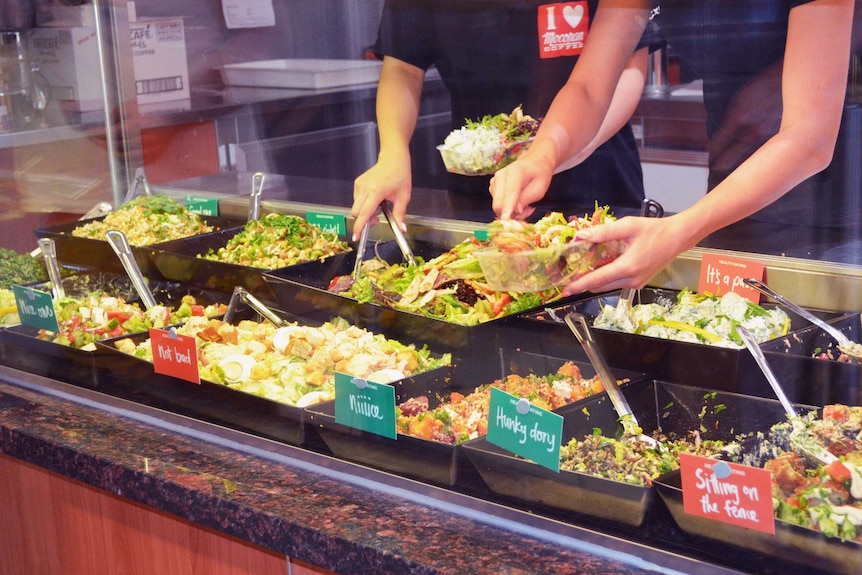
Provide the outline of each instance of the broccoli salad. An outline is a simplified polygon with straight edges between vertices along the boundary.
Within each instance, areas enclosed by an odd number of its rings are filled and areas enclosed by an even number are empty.
[[[604,305],[601,312],[594,320],[594,327],[672,340],[732,348],[743,348],[744,344],[734,328],[738,323],[747,328],[759,343],[788,334],[791,318],[780,308],[766,309],[733,292],[720,296],[707,293],[700,294],[683,289],[678,295],[676,304],[652,303],[634,305],[630,312],[626,307]]]

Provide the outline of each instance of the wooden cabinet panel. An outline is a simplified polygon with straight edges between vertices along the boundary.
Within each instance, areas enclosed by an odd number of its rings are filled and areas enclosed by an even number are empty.
[[[137,504],[9,457],[0,454],[0,558],[0,575],[152,575],[282,575],[289,571],[295,575],[325,575],[330,572],[294,560],[289,567],[285,556]]]

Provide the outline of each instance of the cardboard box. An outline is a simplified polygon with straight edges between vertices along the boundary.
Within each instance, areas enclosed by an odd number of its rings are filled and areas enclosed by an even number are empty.
[[[51,88],[50,96],[61,108],[76,111],[91,111],[103,109],[103,103],[97,41],[95,27],[73,27],[71,28],[38,28],[31,30],[29,41],[29,50],[30,56]]]
[[[29,45],[31,57],[50,86],[53,100],[63,109],[83,112],[99,110],[103,107],[98,50],[95,27],[86,26],[38,28],[31,30]],[[130,23],[130,38],[137,100],[140,105],[190,99],[188,70],[183,21],[179,19],[164,20],[143,20]]]
[[[137,100],[139,104],[148,104],[190,98],[188,66],[183,23],[182,19],[167,19],[141,20],[130,23],[130,30]]]

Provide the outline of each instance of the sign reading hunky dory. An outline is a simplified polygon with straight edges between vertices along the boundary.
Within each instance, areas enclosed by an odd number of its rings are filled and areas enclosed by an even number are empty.
[[[393,439],[397,439],[395,401],[395,389],[390,385],[373,383],[364,379],[341,373],[335,372],[335,419],[337,423]]]
[[[532,405],[528,400],[507,393],[497,388],[491,387],[487,440],[492,443],[554,471],[558,472],[560,464],[560,444],[562,433],[563,418],[559,415]]]

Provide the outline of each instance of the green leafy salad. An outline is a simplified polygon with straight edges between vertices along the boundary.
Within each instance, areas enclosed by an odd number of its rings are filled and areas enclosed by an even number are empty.
[[[249,221],[240,232],[229,240],[225,246],[216,250],[211,248],[207,253],[200,256],[205,259],[267,269],[274,269],[320,259],[350,250],[348,243],[339,239],[337,233],[327,232],[297,216],[270,213],[257,220]]]
[[[423,315],[456,324],[470,326],[537,307],[560,298],[561,290],[555,289],[534,293],[521,293],[493,290],[486,283],[482,269],[474,254],[477,249],[487,247],[488,243],[471,238],[460,243],[435,258],[425,261],[418,256],[418,265],[391,264],[379,258],[371,258],[363,262],[359,279],[354,282],[352,276],[337,276],[330,285],[328,290],[364,302],[372,302],[395,309]]]

